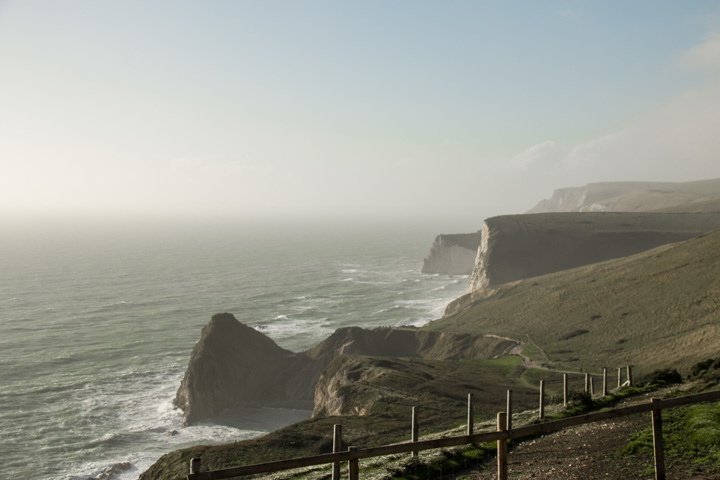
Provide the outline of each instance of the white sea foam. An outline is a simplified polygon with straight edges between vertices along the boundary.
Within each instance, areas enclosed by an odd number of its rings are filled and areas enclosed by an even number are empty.
[[[276,340],[287,338],[291,338],[300,334],[312,336],[320,340],[324,332],[327,332],[327,317],[312,319],[299,319],[284,314],[274,317],[273,322],[257,325],[253,328]]]

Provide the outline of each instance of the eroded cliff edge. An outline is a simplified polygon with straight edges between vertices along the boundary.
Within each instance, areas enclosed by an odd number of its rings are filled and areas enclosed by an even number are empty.
[[[188,424],[210,419],[229,409],[246,406],[271,406],[314,410],[314,416],[339,414],[350,411],[359,413],[373,406],[358,395],[341,395],[342,389],[357,380],[352,372],[337,366],[326,372],[326,367],[339,357],[394,357],[431,360],[489,359],[504,355],[517,344],[513,341],[490,336],[422,331],[413,329],[381,328],[370,330],[354,327],[341,328],[315,347],[304,352],[296,353],[283,349],[265,335],[241,323],[230,313],[215,314],[202,331],[201,338],[193,350],[186,373],[173,403],[184,411],[184,421]]]

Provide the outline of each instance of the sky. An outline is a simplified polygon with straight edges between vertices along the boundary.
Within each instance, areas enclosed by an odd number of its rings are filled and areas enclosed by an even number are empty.
[[[357,219],[414,220],[442,223],[459,231],[476,231],[487,216],[525,212],[556,189],[602,181],[686,181],[720,177],[720,1],[622,0],[475,1],[375,0],[352,1],[230,0],[184,1],[0,0],[0,216],[41,218],[77,215],[191,219]]]

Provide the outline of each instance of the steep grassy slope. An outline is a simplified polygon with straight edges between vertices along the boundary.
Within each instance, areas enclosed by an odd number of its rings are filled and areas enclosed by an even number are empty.
[[[603,366],[614,367],[632,363],[640,373],[663,367],[674,366],[684,370],[697,361],[716,356],[720,348],[720,232],[714,232],[684,242],[668,245],[633,256],[523,280],[503,285],[494,290],[465,295],[449,306],[446,317],[429,325],[428,329],[503,335],[520,340],[531,340],[542,349],[550,362],[558,366],[596,370]]]

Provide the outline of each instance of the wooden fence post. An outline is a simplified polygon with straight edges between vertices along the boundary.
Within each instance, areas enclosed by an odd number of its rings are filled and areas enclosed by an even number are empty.
[[[507,480],[507,443],[506,439],[499,439],[497,442],[497,452],[498,480]],[[506,414],[500,411],[497,415],[497,431],[505,431],[506,421]]]
[[[655,480],[665,480],[664,441],[662,431],[662,421],[661,410],[658,406],[651,411],[652,419],[653,442],[654,450]],[[661,400],[657,398],[652,398],[651,403],[656,406]]]
[[[568,374],[566,373],[564,374],[563,375],[563,399],[564,407],[567,408],[568,398]]]
[[[348,460],[348,480],[359,480],[359,462],[357,457]],[[351,446],[347,448],[349,453],[355,453],[359,450],[358,447]]]
[[[590,390],[590,382],[589,375],[587,372],[585,375],[585,393],[588,393]]]
[[[594,381],[594,377],[592,376],[590,376],[590,394],[592,398],[595,394]]]
[[[540,420],[544,419],[544,380],[540,380],[539,411],[539,418]]]
[[[342,426],[339,424],[335,424],[333,434],[333,453],[339,453],[342,449]],[[334,462],[332,468],[332,480],[340,480],[341,464],[338,462]]]
[[[412,418],[411,423],[412,421],[411,432],[411,442],[417,442],[419,437],[418,432],[418,414],[417,407],[412,407]],[[414,450],[412,453],[412,457],[418,457],[418,451]]]
[[[622,368],[620,367],[618,367],[618,379],[617,388],[620,389],[622,385]]]
[[[506,413],[506,430],[510,431],[512,428],[512,390],[507,390]]]
[[[631,366],[629,365],[627,365],[627,382],[629,387],[633,386],[632,385],[632,379]]]
[[[190,461],[189,473],[191,474],[200,473],[200,469],[201,459],[199,458],[192,458]]]
[[[473,393],[469,393],[467,400],[467,435],[472,435],[474,428],[474,423],[473,400]]]
[[[607,368],[603,368],[603,380],[602,395],[603,397],[607,396]]]

